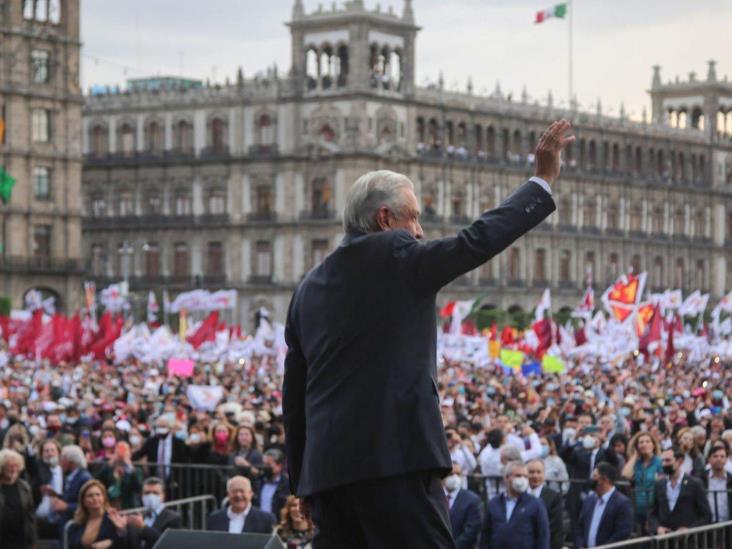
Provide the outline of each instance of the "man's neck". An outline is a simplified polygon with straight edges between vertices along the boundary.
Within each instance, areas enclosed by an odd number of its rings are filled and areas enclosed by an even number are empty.
[[[518,500],[521,494],[513,491],[509,489],[508,491],[507,489],[507,497],[510,499]]]
[[[598,486],[596,490],[596,492],[600,498],[604,497],[613,487],[612,485],[610,486]]]
[[[246,512],[249,507],[249,503],[248,502],[245,506],[237,508],[232,507],[230,508],[233,514],[241,514],[245,512]]]
[[[726,478],[726,472],[724,468],[719,469],[717,470],[713,468],[712,470],[711,468],[712,477],[717,478]]]
[[[542,483],[535,485],[537,486],[532,486],[530,487],[533,492],[535,492],[543,487],[544,483],[542,481]]]
[[[671,478],[671,485],[676,486],[683,476],[683,472],[679,469]]]

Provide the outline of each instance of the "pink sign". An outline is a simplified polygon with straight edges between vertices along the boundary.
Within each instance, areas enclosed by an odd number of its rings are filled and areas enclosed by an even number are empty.
[[[194,361],[189,359],[184,359],[170,358],[168,361],[168,375],[175,375],[181,377],[192,377],[194,369]]]

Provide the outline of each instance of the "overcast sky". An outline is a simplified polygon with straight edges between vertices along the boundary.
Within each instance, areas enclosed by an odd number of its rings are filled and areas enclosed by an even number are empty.
[[[249,77],[275,63],[283,73],[290,67],[290,36],[283,23],[290,18],[293,0],[127,0],[118,3],[107,0],[82,0],[82,78],[85,89],[92,84],[124,84],[125,78],[162,74],[180,75],[223,82],[227,75],[233,79],[239,65]],[[573,12],[575,92],[581,105],[593,108],[599,98],[605,111],[616,115],[622,100],[628,112],[639,116],[644,105],[651,109],[645,91],[650,85],[653,64],[661,64],[663,81],[695,71],[700,79],[706,77],[708,59],[717,59],[717,76],[732,75],[732,0],[573,0],[571,8]],[[499,80],[503,91],[518,97],[525,85],[530,97],[544,100],[551,88],[556,102],[565,101],[568,93],[568,20],[550,20],[540,25],[533,24],[535,11],[552,6],[558,0],[413,0],[416,22],[423,28],[417,40],[417,82],[435,81],[442,70],[447,87],[465,89],[468,78],[472,76],[475,91],[492,91]],[[404,0],[381,0],[383,11],[390,5],[401,14]],[[318,1],[304,0],[306,11],[316,10]],[[377,1],[365,0],[367,8],[374,9]]]

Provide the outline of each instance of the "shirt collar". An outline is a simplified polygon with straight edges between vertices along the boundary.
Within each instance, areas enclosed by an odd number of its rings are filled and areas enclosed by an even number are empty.
[[[713,469],[710,469],[710,473],[709,478],[712,479],[725,480],[726,482],[727,475],[726,471],[723,469],[720,473],[719,475],[715,475]]]
[[[247,515],[251,508],[251,501],[242,513],[234,513],[230,507],[227,508],[227,515],[230,520],[232,520],[236,518],[246,518]]]
[[[603,505],[607,503],[614,492],[615,491],[615,487],[614,486],[607,492],[603,495],[604,496],[599,497],[599,500]]]

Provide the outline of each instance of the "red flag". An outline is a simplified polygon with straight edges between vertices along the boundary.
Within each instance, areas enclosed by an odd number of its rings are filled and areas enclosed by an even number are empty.
[[[547,319],[543,319],[535,322],[532,324],[532,328],[538,339],[538,345],[536,351],[537,358],[542,358],[545,352],[551,347],[552,341],[552,330],[551,321]]]
[[[196,350],[204,341],[213,341],[215,340],[218,323],[218,312],[213,310],[198,328],[194,334],[187,338],[187,340]]]
[[[668,330],[668,334],[667,345],[665,353],[665,362],[671,362],[675,353],[674,343],[673,341],[674,335],[674,331],[673,327]]]
[[[444,318],[447,318],[452,316],[455,306],[456,302],[454,301],[449,301],[440,311],[440,316]]]
[[[509,345],[515,342],[514,336],[513,329],[508,325],[504,327],[501,333],[501,341],[502,345]]]
[[[494,341],[498,339],[497,332],[497,324],[495,320],[491,323],[489,334],[489,339],[490,341]]]
[[[577,328],[574,335],[575,339],[575,344],[578,346],[585,344],[587,341],[587,339],[584,326]]]
[[[658,342],[661,340],[661,333],[662,319],[659,305],[656,305],[654,309],[653,314],[648,327],[644,334],[639,338],[639,349],[647,355],[649,351],[649,347],[651,343]]]

